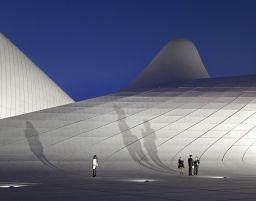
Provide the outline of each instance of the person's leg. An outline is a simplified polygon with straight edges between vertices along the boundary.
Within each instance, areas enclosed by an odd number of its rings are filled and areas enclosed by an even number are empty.
[[[93,169],[93,177],[97,176],[96,175],[96,171],[95,173],[96,169]]]
[[[198,166],[195,166],[195,175],[198,175]]]

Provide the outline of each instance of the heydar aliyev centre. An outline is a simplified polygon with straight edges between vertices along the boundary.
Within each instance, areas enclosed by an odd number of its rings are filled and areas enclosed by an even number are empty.
[[[5,36],[0,33],[0,119],[4,118],[18,115],[48,108],[62,105],[75,102],[62,90],[28,58],[8,40]]]
[[[28,177],[39,178],[49,174],[74,174],[90,176],[92,156],[97,155],[100,161],[99,174],[103,176],[136,175],[177,174],[177,162],[180,156],[186,161],[190,154],[200,158],[200,175],[219,175],[228,177],[234,175],[256,175],[256,75],[220,78],[211,78],[204,65],[194,44],[190,41],[181,39],[172,41],[165,45],[143,72],[135,78],[127,88],[119,92],[79,102],[75,102],[4,36],[0,34],[0,107],[0,174],[8,178]]]

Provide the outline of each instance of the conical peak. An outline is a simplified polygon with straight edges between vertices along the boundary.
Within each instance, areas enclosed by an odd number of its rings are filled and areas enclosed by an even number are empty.
[[[205,78],[209,78],[209,75],[203,64],[199,54],[196,47],[192,41],[184,39],[177,39],[167,43],[160,51],[146,68],[134,81],[129,88],[140,88],[157,87],[167,85],[173,82],[183,80],[188,80]]]
[[[195,48],[195,44],[190,40],[181,38],[177,38],[177,39],[172,40],[167,43],[164,47],[167,46],[172,45],[176,45],[180,46],[185,45],[193,45]]]
[[[3,89],[0,94],[0,119],[17,115],[40,110],[48,108],[75,102],[58,86],[37,66],[25,55],[7,38],[0,32],[0,72],[2,72],[0,81],[0,85]]]

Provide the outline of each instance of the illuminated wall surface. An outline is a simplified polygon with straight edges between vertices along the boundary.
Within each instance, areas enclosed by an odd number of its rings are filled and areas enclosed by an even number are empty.
[[[129,88],[143,88],[164,86],[174,81],[185,80],[208,78],[210,77],[201,59],[196,47],[194,43],[188,40],[182,39],[177,39],[171,41],[165,45],[144,70],[141,74],[139,74],[129,86]]]
[[[63,91],[45,74],[28,58],[18,49],[5,37],[0,33],[0,119],[3,118],[40,110],[65,104],[73,102],[73,100]]]
[[[108,175],[123,171],[127,173],[142,171],[163,172],[172,172],[172,169],[177,169],[177,159],[181,156],[186,160],[189,154],[202,158],[200,170],[216,174],[220,171],[230,174],[232,172],[248,174],[255,171],[256,157],[256,77],[243,77],[245,78],[211,79],[193,83],[185,84],[179,87],[158,88],[147,91],[133,92],[123,92],[41,111],[6,119],[0,120],[0,157],[2,170],[10,170],[16,167],[26,170],[58,169],[73,172],[86,172],[91,170],[91,158],[95,153],[99,157],[101,175],[104,171]]]
[[[19,175],[31,175],[38,176],[40,171],[57,171],[63,173],[80,173],[84,176],[88,176],[91,171],[91,161],[94,154],[98,156],[100,165],[99,170],[100,174],[106,176],[135,174],[140,173],[176,173],[177,167],[177,161],[180,156],[184,158],[186,169],[188,155],[198,156],[201,160],[200,174],[217,175],[244,174],[256,174],[256,76],[251,76],[210,79],[206,70],[199,69],[196,78],[205,78],[197,80],[165,83],[165,85],[151,88],[132,89],[109,95],[48,109],[0,120],[0,165],[2,174],[14,171],[11,175],[15,177],[19,171],[24,173]]]

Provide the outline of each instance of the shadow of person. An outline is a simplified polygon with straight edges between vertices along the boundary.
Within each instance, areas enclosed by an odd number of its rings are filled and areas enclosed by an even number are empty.
[[[144,120],[144,129],[142,128],[141,130],[144,141],[143,145],[146,150],[148,154],[148,155],[153,162],[158,166],[165,169],[165,170],[174,171],[163,163],[160,159],[158,155],[158,150],[156,145],[156,141],[157,137],[156,138],[155,130],[150,127],[150,123],[148,120]]]
[[[118,115],[118,126],[122,134],[123,142],[131,157],[136,163],[144,167],[151,169],[155,171],[159,171],[159,169],[157,169],[157,167],[150,163],[148,159],[143,151],[142,146],[137,136],[132,134],[129,127],[126,122],[125,120],[126,116],[124,111],[122,108],[115,105],[114,104],[114,108],[116,112]]]
[[[24,131],[25,136],[27,141],[30,148],[30,151],[46,166],[53,169],[60,170],[50,162],[46,157],[44,153],[44,148],[39,138],[39,134],[31,122],[27,121],[26,124],[26,128]]]

